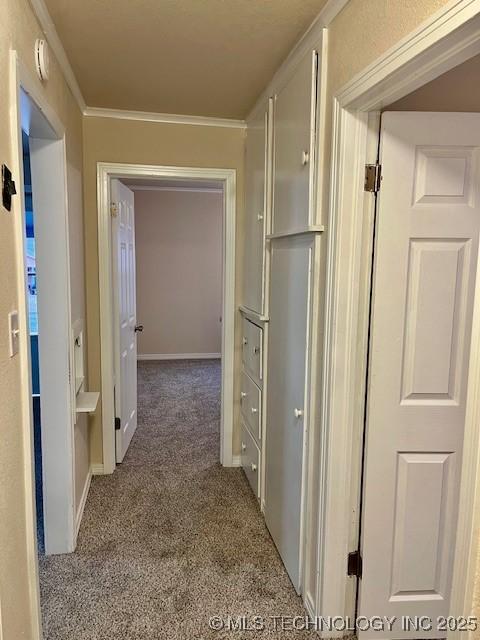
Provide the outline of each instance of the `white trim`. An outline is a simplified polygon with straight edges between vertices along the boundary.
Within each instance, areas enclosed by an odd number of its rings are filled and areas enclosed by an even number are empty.
[[[105,475],[105,472],[103,463],[95,463],[91,465],[91,470],[92,476],[103,475]]]
[[[33,640],[42,638],[39,589],[35,496],[33,421],[31,403],[31,363],[28,324],[27,292],[25,269],[25,215],[23,193],[23,165],[21,95],[21,88],[41,112],[48,123],[43,131],[31,141],[35,143],[37,162],[41,164],[44,156],[45,164],[54,163],[54,173],[57,177],[55,191],[37,189],[46,208],[52,204],[44,199],[52,198],[55,204],[54,213],[59,222],[57,231],[63,236],[56,239],[59,252],[56,256],[57,264],[62,274],[55,282],[58,299],[62,300],[61,309],[57,309],[55,323],[55,365],[65,372],[65,387],[60,388],[52,406],[51,393],[43,394],[54,429],[61,420],[61,437],[56,440],[55,430],[48,434],[55,442],[55,450],[49,444],[48,453],[51,460],[58,456],[63,466],[57,468],[45,461],[46,452],[44,447],[44,489],[61,480],[62,492],[50,491],[52,502],[44,495],[45,533],[50,529],[50,544],[45,537],[47,551],[60,552],[73,551],[75,543],[74,523],[75,519],[74,429],[72,406],[72,386],[69,381],[72,351],[71,331],[70,268],[68,237],[68,199],[65,146],[65,130],[61,121],[45,99],[43,88],[39,80],[29,72],[13,49],[10,53],[10,92],[13,172],[16,177],[19,196],[14,201],[14,216],[19,323],[20,331],[19,340],[21,409],[23,428],[23,466],[26,507],[25,515],[27,558],[30,592],[29,603]],[[39,145],[44,133],[52,145]],[[43,337],[51,343],[53,338],[50,331]],[[43,446],[46,434],[42,433]],[[63,388],[68,392],[63,398]]]
[[[397,100],[480,52],[478,14],[480,10],[480,0],[451,0],[447,5],[359,73],[340,90],[336,97],[342,106],[365,111],[379,109]]]
[[[52,50],[68,85],[82,113],[84,113],[86,108],[86,104],[80,88],[61,41],[52,19],[45,4],[44,0],[30,0],[31,5],[48,43]]]
[[[190,187],[180,186],[182,187],[172,186],[168,186],[138,185],[134,185],[128,184],[127,186],[134,191],[155,191],[178,192],[206,193],[223,193],[223,188],[194,186]]]
[[[87,476],[85,484],[83,489],[81,499],[77,511],[76,515],[75,530],[75,538],[77,539],[82,520],[87,499],[92,479],[92,468],[90,468]]]
[[[242,462],[241,457],[240,455],[236,455],[232,457],[232,464],[229,466],[234,467],[242,467]]]
[[[110,178],[138,178],[159,179],[166,178],[212,180],[217,180],[224,183],[224,207],[223,242],[224,264],[222,286],[223,290],[222,331],[222,392],[220,461],[225,466],[231,466],[233,453],[234,391],[235,315],[235,237],[236,203],[236,169],[197,168],[111,163],[97,163],[98,228],[100,311],[102,405],[103,459],[104,473],[112,473],[115,469],[114,401],[113,394],[114,366],[114,355],[112,321],[112,282],[111,265],[110,212]]]
[[[137,361],[154,361],[159,360],[163,361],[168,360],[190,360],[213,359],[221,359],[221,353],[179,353],[173,354],[137,354]]]
[[[259,110],[263,112],[265,105],[269,98],[275,94],[280,87],[284,86],[295,70],[299,63],[307,53],[322,45],[323,32],[346,5],[349,0],[328,0],[318,15],[303,35],[298,41],[277,70],[269,83],[264,89],[246,118],[247,122],[254,118]],[[318,50],[323,51],[323,48]]]
[[[23,197],[13,203],[15,239],[18,300],[18,312],[20,332],[19,339],[20,372],[19,387],[21,398],[21,407],[23,438],[23,480],[25,495],[25,518],[28,580],[29,586],[29,600],[27,605],[32,625],[33,640],[42,640],[39,581],[36,518],[36,508],[34,466],[33,419],[31,396],[32,387],[31,380],[31,363],[30,348],[27,331],[28,313],[26,298],[26,285],[24,255],[24,223],[25,217]],[[23,191],[23,160],[22,141],[20,133],[21,118],[19,108],[19,87],[30,77],[18,57],[16,51],[10,51],[10,89],[12,148],[12,173],[16,176],[17,190],[21,195]]]
[[[315,615],[353,615],[355,606],[355,581],[345,575],[346,555],[352,550],[358,525],[360,482],[358,460],[361,453],[363,422],[362,403],[366,362],[367,324],[364,317],[369,265],[364,257],[370,245],[373,230],[363,187],[363,172],[375,133],[368,125],[368,114],[407,94],[480,51],[480,0],[452,0],[447,5],[349,82],[334,98],[333,142],[329,215],[330,222],[327,273],[323,411],[322,443],[328,464],[325,477],[320,480],[320,512],[318,554],[319,581],[315,606]],[[451,615],[470,615],[473,598],[474,554],[477,548],[480,500],[477,484],[479,473],[478,434],[480,359],[480,301],[477,294],[471,356],[471,377],[467,412],[460,501],[462,508],[458,524],[454,577],[451,596]]]
[[[241,120],[203,116],[172,114],[152,112],[136,111],[102,108],[86,107],[83,112],[86,117],[97,117],[160,123],[190,125],[246,129],[246,122]]]

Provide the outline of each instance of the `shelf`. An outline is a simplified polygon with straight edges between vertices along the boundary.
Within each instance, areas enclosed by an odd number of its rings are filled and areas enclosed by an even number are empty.
[[[258,313],[253,311],[242,305],[241,306],[240,304],[239,309],[243,316],[247,317],[247,318],[252,320],[255,322],[259,322],[264,323],[269,321],[269,317]]]
[[[283,232],[275,233],[267,235],[266,238],[268,240],[273,240],[278,238],[282,238],[303,235],[311,233],[324,233],[325,229],[324,225],[311,225],[302,229],[294,230],[290,230]]]
[[[90,413],[94,412],[97,406],[100,394],[99,392],[79,392],[76,397],[76,413]]]

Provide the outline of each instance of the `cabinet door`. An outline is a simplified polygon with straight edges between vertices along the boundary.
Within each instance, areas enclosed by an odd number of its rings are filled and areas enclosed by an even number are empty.
[[[266,211],[266,183],[267,161],[268,109],[262,117],[248,122],[246,148],[246,215],[244,257],[244,280],[243,303],[246,307],[259,314],[264,314],[265,266],[265,233],[267,216]]]
[[[265,457],[266,463],[265,516],[267,525],[294,586],[299,592],[301,576],[301,551],[304,450],[304,426],[306,406],[306,373],[310,310],[310,282],[313,259],[314,241],[311,237],[299,237],[279,239],[272,242],[268,363],[266,446]]]
[[[273,234],[304,229],[311,223],[310,206],[310,188],[312,183],[314,163],[316,112],[317,77],[318,58],[317,53],[313,52],[304,58],[289,81],[275,97],[274,159],[273,210]]]

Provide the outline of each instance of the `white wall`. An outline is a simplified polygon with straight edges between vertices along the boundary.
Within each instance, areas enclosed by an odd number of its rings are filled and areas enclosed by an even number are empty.
[[[138,355],[217,354],[221,352],[222,255],[222,234],[223,194],[218,192],[137,190],[135,194],[137,291],[137,322],[144,325],[144,331],[138,337]]]

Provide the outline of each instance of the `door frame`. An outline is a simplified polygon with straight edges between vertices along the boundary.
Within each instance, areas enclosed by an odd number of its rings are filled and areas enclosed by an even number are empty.
[[[373,234],[374,196],[363,191],[364,164],[375,162],[379,131],[379,112],[383,106],[392,103],[480,52],[480,0],[451,0],[445,7],[358,74],[333,96],[333,131],[326,287],[325,350],[323,361],[322,421],[326,428],[322,430],[323,459],[327,461],[320,480],[317,561],[319,576],[316,593],[315,615],[355,616],[356,579],[346,576],[347,553],[357,549],[361,484],[360,473],[366,383],[371,261]],[[480,491],[476,490],[480,474],[479,435],[477,427],[480,417],[480,267],[476,288],[472,335],[464,451],[462,464],[461,501],[464,506],[459,515],[451,600],[451,615],[469,615],[472,603],[480,520]],[[342,636],[344,632],[327,630],[323,637]],[[450,632],[448,637],[455,638],[458,633]]]
[[[201,168],[98,162],[97,168],[98,238],[100,302],[100,332],[103,465],[103,474],[110,474],[115,470],[114,391],[114,334],[112,326],[113,308],[112,291],[113,293],[110,198],[110,186],[112,178],[168,179],[218,181],[223,183],[224,193],[223,232],[222,324],[221,420],[220,429],[220,462],[224,467],[236,466],[233,453],[235,328],[235,241],[236,219],[236,169]]]
[[[56,285],[62,293],[55,299],[45,323],[60,331],[47,337],[47,344],[55,347],[55,367],[60,363],[65,381],[62,394],[62,385],[57,385],[54,375],[51,382],[57,386],[48,385],[47,402],[55,417],[48,438],[48,447],[53,446],[49,465],[44,465],[43,474],[44,491],[47,486],[55,488],[56,500],[50,504],[44,499],[45,531],[48,527],[47,520],[53,518],[54,532],[49,549],[46,541],[46,552],[61,553],[73,551],[76,544],[75,508],[74,437],[74,387],[71,383],[71,364],[73,360],[73,346],[71,320],[70,270],[68,219],[67,163],[65,145],[65,129],[59,117],[46,100],[41,84],[29,71],[15,50],[10,50],[10,102],[12,106],[10,124],[12,135],[12,168],[17,184],[18,195],[13,206],[14,239],[16,252],[16,271],[18,298],[20,395],[24,461],[22,470],[25,495],[25,515],[27,562],[29,578],[29,606],[34,638],[42,638],[36,521],[32,394],[31,362],[28,323],[28,301],[26,272],[24,184],[23,165],[21,91],[25,92],[44,117],[52,132],[51,139],[56,146],[53,158],[49,150],[48,162],[55,162],[56,166],[51,173],[54,181],[47,191],[52,194],[52,204],[59,220],[58,235],[52,236],[52,242],[57,243],[52,252],[55,257]],[[61,421],[57,410],[59,397],[63,397]],[[61,530],[58,538],[55,532],[60,521]],[[61,464],[52,465],[56,458]],[[58,499],[62,505],[58,512]],[[54,428],[58,422],[60,430]],[[46,441],[42,436],[42,447]]]

